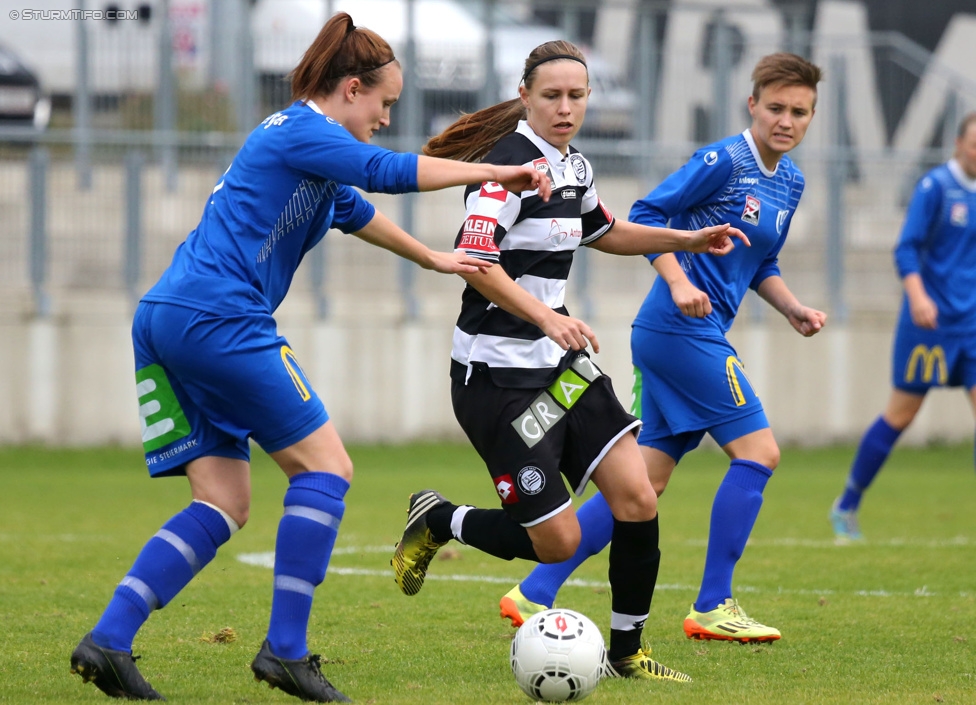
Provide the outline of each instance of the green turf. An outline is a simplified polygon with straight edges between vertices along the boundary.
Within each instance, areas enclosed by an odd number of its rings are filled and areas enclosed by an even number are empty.
[[[661,502],[663,559],[658,591],[645,632],[658,659],[695,677],[690,685],[604,680],[588,703],[971,703],[976,701],[976,490],[971,447],[897,450],[862,507],[862,526],[869,540],[862,546],[834,547],[825,514],[843,483],[852,450],[788,450],[766,493],[766,502],[736,575],[735,594],[751,615],[783,630],[782,641],[761,647],[688,641],[680,624],[695,596],[702,569],[711,499],[726,467],[723,456],[699,450],[683,462]],[[453,560],[435,561],[430,575],[489,577],[500,582],[429,580],[418,597],[402,597],[388,573],[389,550],[401,532],[408,492],[432,485],[454,499],[494,507],[493,489],[479,460],[467,446],[352,447],[357,470],[332,567],[347,571],[330,575],[316,596],[309,645],[328,661],[324,671],[342,690],[361,703],[529,703],[515,685],[507,663],[511,631],[497,616],[497,599],[531,567],[527,563],[498,561],[462,546]],[[105,696],[68,673],[68,656],[77,641],[93,624],[147,537],[190,499],[183,479],[148,480],[137,450],[111,449],[76,451],[7,448],[0,457],[0,702],[105,702]],[[260,451],[254,462],[252,519],[195,581],[141,630],[134,646],[144,675],[172,702],[254,703],[299,702],[252,680],[248,666],[265,634],[271,598],[271,570],[239,562],[239,554],[271,552],[286,481]],[[565,587],[558,604],[585,612],[607,633],[606,551],[577,571],[586,585]],[[210,644],[200,638],[231,626],[240,637],[232,644]]]

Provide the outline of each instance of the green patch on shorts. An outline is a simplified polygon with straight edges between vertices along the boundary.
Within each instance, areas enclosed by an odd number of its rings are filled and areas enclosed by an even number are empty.
[[[146,453],[154,451],[189,435],[191,428],[162,367],[156,363],[136,371],[137,391],[141,421],[143,446]]]

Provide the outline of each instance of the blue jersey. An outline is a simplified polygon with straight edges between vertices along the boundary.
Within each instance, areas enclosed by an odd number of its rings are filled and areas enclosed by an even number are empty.
[[[727,223],[742,230],[751,241],[751,248],[737,242],[733,251],[723,257],[706,254],[676,253],[685,273],[693,284],[708,295],[714,312],[702,319],[683,315],[673,302],[667,282],[658,277],[637,315],[634,325],[662,332],[678,332],[707,336],[724,335],[731,326],[747,288],[756,289],[764,279],[779,274],[777,256],[784,243],[791,221],[804,187],[804,176],[788,156],[782,156],[774,172],[762,165],[751,132],[739,134],[699,149],[686,164],[668,177],[648,195],[633,205],[628,219],[639,224],[692,230]]]
[[[963,333],[976,331],[976,179],[970,179],[954,159],[931,170],[919,181],[907,211],[899,242],[895,249],[895,260],[898,273],[902,278],[911,273],[919,273],[927,293],[938,307],[938,330],[944,333]],[[910,320],[907,301],[903,299],[902,318]]]
[[[155,286],[143,297],[144,301],[169,303],[217,314],[272,313],[281,302],[304,255],[319,242],[330,227],[354,233],[371,221],[376,211],[351,186],[371,192],[400,193],[417,190],[417,155],[400,154],[357,141],[342,125],[321,113],[313,103],[297,102],[265,119],[249,136],[226,173],[215,186],[198,225],[176,251],[172,263]]]

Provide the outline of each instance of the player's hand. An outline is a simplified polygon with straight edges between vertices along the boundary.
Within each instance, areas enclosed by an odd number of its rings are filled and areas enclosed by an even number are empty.
[[[937,329],[938,308],[934,301],[926,294],[920,294],[913,297],[909,297],[909,306],[911,318],[914,324],[918,327],[926,329]]]
[[[429,269],[442,273],[451,274],[484,272],[492,266],[491,262],[471,257],[461,252],[452,252],[448,253],[436,251],[432,251],[430,255]]]
[[[544,333],[564,350],[583,350],[591,343],[595,353],[599,352],[599,343],[592,329],[583,321],[552,311],[542,323],[540,327]]]
[[[534,167],[522,165],[516,166],[500,165],[496,167],[497,173],[495,181],[508,190],[516,194],[526,191],[532,191],[538,189],[538,194],[543,201],[548,201],[551,193],[551,183],[546,173],[538,171]]]
[[[787,317],[792,326],[802,335],[806,337],[811,337],[820,331],[826,323],[827,317],[827,313],[801,305],[789,313]]]
[[[672,299],[683,315],[696,318],[703,318],[712,312],[712,307],[708,295],[686,279],[673,284],[670,288]]]
[[[747,246],[751,246],[749,239],[742,231],[727,224],[711,226],[690,233],[689,244],[685,250],[695,253],[706,253],[722,256],[732,251],[734,247],[733,238],[738,238]]]

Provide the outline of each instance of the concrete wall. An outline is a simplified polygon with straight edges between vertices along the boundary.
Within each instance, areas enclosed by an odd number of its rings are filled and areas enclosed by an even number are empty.
[[[130,303],[123,295],[89,293],[58,302],[55,315],[44,320],[8,313],[0,317],[0,443],[36,442],[71,445],[111,443],[138,444],[140,436],[129,339]],[[346,441],[393,442],[421,438],[462,438],[450,408],[448,364],[453,321],[446,314],[409,325],[398,320],[398,310],[378,310],[360,320],[350,317],[327,323],[315,321],[310,298],[298,294],[279,312],[280,330],[287,337]],[[856,440],[866,425],[880,412],[889,390],[889,348],[893,320],[877,318],[831,327],[812,339],[803,339],[775,314],[760,324],[742,320],[729,335],[759,392],[780,442],[807,445]],[[903,442],[920,443],[935,439],[959,441],[971,439],[974,425],[965,395],[958,390],[935,392]],[[613,377],[618,394],[625,405],[630,403],[629,314],[637,308],[633,300],[600,308],[622,312],[591,321],[603,348],[596,362]]]

